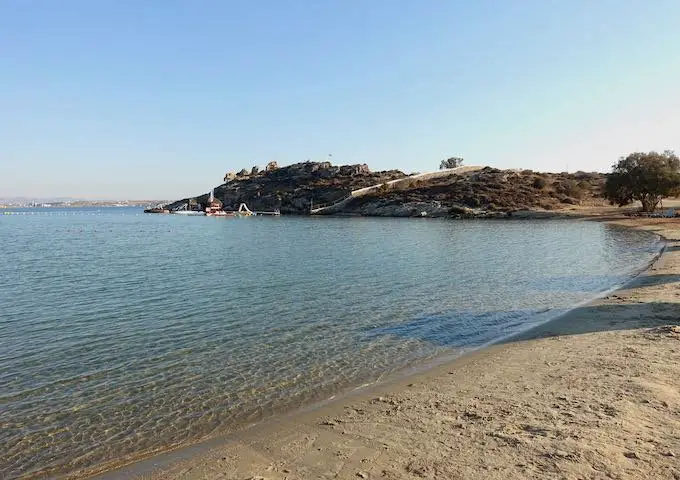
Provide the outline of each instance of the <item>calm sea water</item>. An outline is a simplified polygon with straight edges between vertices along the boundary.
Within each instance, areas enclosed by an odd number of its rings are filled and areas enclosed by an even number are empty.
[[[144,215],[139,209],[43,210],[0,218],[0,478],[53,476],[117,462],[229,431],[239,425],[322,398],[410,366],[480,345],[530,326],[629,279],[652,259],[661,246],[656,236],[589,222],[541,221],[444,221],[415,219],[308,218],[217,218]]]

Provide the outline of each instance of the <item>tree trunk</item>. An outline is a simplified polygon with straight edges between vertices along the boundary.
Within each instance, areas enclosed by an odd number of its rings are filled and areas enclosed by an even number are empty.
[[[642,211],[648,213],[653,213],[660,201],[660,198],[652,195],[644,195],[640,200],[642,204]]]

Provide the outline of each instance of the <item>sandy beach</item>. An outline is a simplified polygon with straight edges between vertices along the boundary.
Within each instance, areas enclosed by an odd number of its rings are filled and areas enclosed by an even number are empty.
[[[393,383],[352,394],[315,409],[274,419],[198,448],[191,448],[154,458],[108,474],[104,478],[189,479],[519,479],[640,479],[645,478],[680,479],[680,219],[619,219],[613,223],[654,231],[667,239],[667,247],[660,259],[626,288],[520,336],[460,358],[450,364]]]

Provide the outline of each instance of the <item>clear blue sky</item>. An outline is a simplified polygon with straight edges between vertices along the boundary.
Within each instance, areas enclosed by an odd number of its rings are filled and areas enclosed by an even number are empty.
[[[285,164],[332,155],[335,163],[368,163],[372,169],[434,170],[443,157],[464,156],[466,163],[540,170],[606,170],[623,154],[636,150],[680,148],[680,2],[676,0],[538,0],[534,1],[378,0],[271,0],[213,1],[65,0],[61,1],[7,0],[0,2],[0,196],[78,196],[94,198],[173,198],[205,191],[220,183],[224,172],[274,160]]]

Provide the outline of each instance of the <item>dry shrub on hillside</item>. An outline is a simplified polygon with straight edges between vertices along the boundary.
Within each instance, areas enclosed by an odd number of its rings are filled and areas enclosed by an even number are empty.
[[[547,179],[543,177],[539,176],[538,176],[534,178],[533,183],[533,188],[541,190],[547,187],[548,183]]]
[[[553,184],[556,193],[570,197],[578,199],[582,197],[584,193],[584,189],[574,180],[570,179],[567,179],[562,181],[556,182]]]

